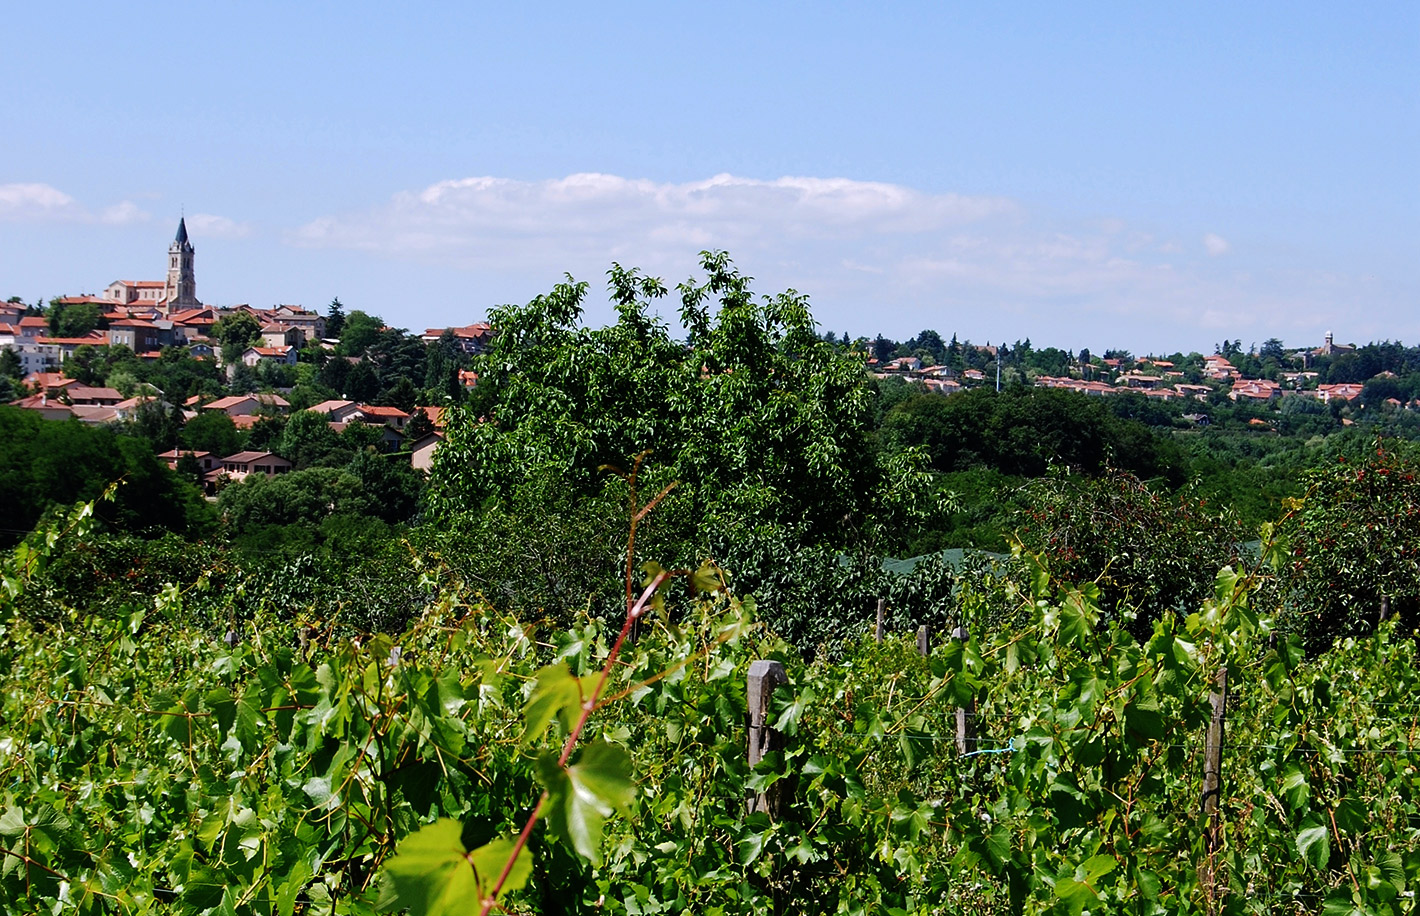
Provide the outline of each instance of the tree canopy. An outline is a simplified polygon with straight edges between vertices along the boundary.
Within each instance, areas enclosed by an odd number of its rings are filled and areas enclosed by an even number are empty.
[[[629,471],[639,455],[646,454],[639,480],[645,499],[673,480],[678,486],[661,514],[677,532],[661,545],[682,562],[711,550],[723,557],[745,533],[764,527],[792,532],[790,542],[848,546],[881,540],[894,530],[891,520],[916,508],[920,497],[912,485],[914,452],[887,461],[873,445],[874,395],[860,360],[818,337],[806,297],[792,290],[758,299],[725,254],[702,254],[703,281],[689,280],[677,287],[686,342],[675,340],[651,308],[669,293],[663,282],[615,264],[607,274],[618,317],[616,324],[596,330],[578,327],[587,285],[570,279],[524,306],[505,306],[490,315],[496,335],[491,351],[475,360],[481,418],[471,409],[453,411],[431,478],[430,508],[437,518],[470,518],[496,505],[532,516],[554,514],[549,506],[518,505],[532,491],[564,500],[602,499],[609,510],[624,517],[625,486],[607,467]]]

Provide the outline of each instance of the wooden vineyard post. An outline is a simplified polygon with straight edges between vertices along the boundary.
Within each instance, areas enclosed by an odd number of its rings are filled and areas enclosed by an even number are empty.
[[[1379,618],[1380,622],[1384,622],[1388,618],[1390,606],[1389,597],[1383,594],[1380,598],[1380,603]]]
[[[1227,698],[1227,670],[1225,664],[1219,666],[1209,698],[1212,710],[1205,742],[1204,766],[1202,796],[1202,813],[1204,821],[1205,857],[1200,877],[1207,898],[1210,903],[1216,898],[1216,879],[1215,858],[1221,843],[1220,805],[1225,714]]]
[[[875,634],[875,641],[881,644],[884,634],[885,599],[880,598],[877,600]]]
[[[925,657],[930,655],[929,634],[929,630],[926,624],[919,626],[917,633],[917,647],[920,655]]]
[[[748,676],[747,693],[749,718],[748,739],[748,762],[751,769],[769,752],[783,748],[783,735],[773,728],[769,721],[771,698],[775,687],[788,684],[787,673],[780,662],[769,660],[758,660],[751,663]],[[776,819],[782,814],[784,781],[782,780],[764,791],[756,794],[749,802],[749,813],[764,812]]]
[[[977,742],[975,716],[975,699],[971,698],[966,706],[956,708],[955,714],[956,724],[956,746],[960,757],[975,752]],[[969,633],[964,626],[957,626],[952,633],[952,638],[965,644],[969,638]]]

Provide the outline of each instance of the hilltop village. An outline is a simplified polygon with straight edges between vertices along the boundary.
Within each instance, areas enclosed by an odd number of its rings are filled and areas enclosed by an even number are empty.
[[[483,322],[411,333],[334,300],[323,313],[300,306],[207,306],[197,295],[196,250],[182,219],[167,252],[167,274],[162,280],[116,280],[95,294],[63,296],[29,306],[15,297],[0,306],[0,400],[49,420],[136,429],[156,445],[163,463],[191,474],[209,496],[250,475],[276,476],[311,462],[300,436],[289,435],[284,422],[299,411],[322,418],[330,434],[406,457],[413,468],[427,470],[443,437],[444,410],[465,401],[478,382],[470,360],[487,349],[495,329]],[[1199,405],[1175,411],[1180,424],[1208,425],[1213,417],[1206,405],[1245,405],[1241,420],[1259,431],[1273,430],[1280,415],[1327,413],[1334,424],[1351,425],[1353,411],[1414,410],[1416,393],[1399,372],[1413,355],[1397,345],[1337,344],[1329,332],[1321,346],[1288,350],[1276,338],[1244,350],[1241,341],[1223,341],[1211,355],[1140,356],[1109,349],[1099,356],[1030,345],[976,345],[926,331],[909,341],[825,336],[826,340],[863,355],[868,371],[881,381],[948,395],[966,389],[1028,386],[1072,390],[1094,398],[1134,394],[1148,401]]]

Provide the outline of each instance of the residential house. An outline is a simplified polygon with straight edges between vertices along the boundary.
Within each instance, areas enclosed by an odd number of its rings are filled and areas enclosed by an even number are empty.
[[[303,329],[294,325],[279,323],[272,323],[261,327],[261,336],[266,347],[273,348],[280,348],[285,347],[300,348],[306,341],[306,334]]]
[[[374,406],[362,404],[358,405],[359,419],[372,424],[384,424],[396,430],[403,430],[410,418],[409,414],[395,407]]]
[[[492,329],[488,323],[475,323],[467,326],[451,328],[428,328],[420,338],[427,344],[435,343],[448,331],[452,331],[454,340],[461,351],[470,355],[484,352],[492,338]]]
[[[1228,396],[1231,400],[1266,403],[1279,399],[1282,394],[1281,388],[1277,383],[1267,380],[1237,379],[1233,384]]]
[[[246,349],[242,354],[241,362],[251,368],[263,362],[268,362],[291,366],[297,365],[298,353],[296,346],[254,346]]]
[[[1134,389],[1154,389],[1159,387],[1163,384],[1163,380],[1160,376],[1147,375],[1136,370],[1132,370],[1119,375],[1115,384]]]
[[[1222,381],[1240,378],[1242,374],[1231,363],[1227,358],[1219,354],[1204,358],[1203,376]]]
[[[358,418],[361,409],[355,402],[343,400],[327,400],[308,408],[314,412],[326,415],[331,421],[343,423]]]
[[[884,366],[885,371],[902,373],[905,372],[915,372],[922,369],[922,363],[920,358],[910,356],[893,359]]]
[[[65,388],[78,385],[78,380],[67,377],[57,372],[36,372],[28,375],[23,379],[26,385],[43,393],[55,394]]]
[[[437,432],[426,435],[410,445],[411,463],[414,468],[428,472],[431,468],[434,453],[443,441],[445,436]]]
[[[14,325],[17,336],[17,342],[37,342],[40,337],[48,336],[50,332],[49,324],[46,318],[38,316],[24,316]]]
[[[157,307],[164,302],[167,285],[165,281],[140,281],[118,280],[106,287],[102,294],[103,300],[111,304],[116,303],[121,305],[138,304],[150,304]]]
[[[272,322],[297,328],[303,335],[301,345],[310,340],[319,340],[326,336],[326,318],[317,312],[295,305],[282,304],[266,313]]]
[[[220,459],[220,465],[205,475],[208,484],[214,486],[222,477],[232,482],[241,481],[254,474],[270,477],[289,472],[293,466],[291,462],[273,453],[261,451],[245,451]]]
[[[1175,384],[1174,389],[1179,395],[1187,397],[1192,397],[1197,400],[1206,401],[1214,389],[1207,385],[1181,384]]]
[[[10,402],[10,406],[39,412],[44,419],[63,420],[74,417],[73,409],[51,395],[41,393]]]
[[[217,320],[216,312],[211,308],[206,307],[195,309],[191,309],[174,312],[170,317],[175,329],[175,335],[190,343],[193,339],[210,337],[213,327]]]
[[[116,406],[96,405],[71,405],[71,410],[74,416],[82,422],[89,425],[100,426],[122,421],[124,418]]]
[[[165,463],[172,470],[176,470],[179,461],[185,456],[191,456],[196,460],[201,471],[205,474],[218,468],[220,462],[218,458],[208,451],[184,450],[175,449],[157,454],[158,459]]]
[[[1349,401],[1359,397],[1364,385],[1357,383],[1339,383],[1337,384],[1326,384],[1318,386],[1314,395],[1325,403],[1335,400]]]
[[[55,347],[58,351],[61,364],[68,361],[80,346],[102,346],[108,344],[107,335],[102,332],[96,331],[84,336],[75,338],[41,337],[38,342],[42,345]]]
[[[953,379],[930,377],[923,379],[923,383],[930,391],[934,391],[942,394],[951,394],[956,393],[962,390],[963,386],[958,382]]]
[[[289,409],[289,402],[277,395],[262,394],[260,395],[244,395],[224,397],[202,406],[203,410],[223,412],[232,417],[255,415],[262,408],[284,413]]]
[[[173,322],[165,319],[150,321],[128,319],[109,324],[108,341],[111,346],[123,345],[139,354],[160,350],[165,347],[173,346],[176,342]]]
[[[41,343],[41,338],[37,334],[31,335],[31,328],[12,323],[0,323],[0,349],[9,349],[16,353],[22,371],[26,374],[50,372],[60,365],[61,354],[58,347],[50,344]]]
[[[115,389],[104,387],[92,387],[80,385],[74,385],[64,390],[63,395],[71,405],[80,405],[114,407],[120,404],[124,399],[123,395]]]

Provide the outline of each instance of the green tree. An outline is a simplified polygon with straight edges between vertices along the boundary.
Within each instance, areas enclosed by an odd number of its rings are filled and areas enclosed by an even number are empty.
[[[385,322],[378,316],[370,315],[360,310],[353,310],[344,320],[339,345],[336,351],[338,355],[359,357],[364,355],[367,349],[378,341]]]
[[[392,406],[409,413],[413,411],[419,396],[419,392],[409,378],[401,376],[392,386],[380,392],[374,400],[375,404],[381,406]]]
[[[327,416],[303,409],[290,415],[281,434],[280,441],[272,450],[292,462],[296,470],[325,464],[332,454],[340,450],[340,442],[337,434],[331,427]]]
[[[1237,561],[1242,532],[1235,515],[1224,508],[1211,507],[1195,493],[1170,494],[1149,487],[1130,474],[1112,471],[1098,478],[1058,476],[1033,480],[1027,486],[1013,524],[1024,549],[1043,558],[1052,574],[1067,582],[1097,584],[1102,608],[1118,616],[1137,635],[1147,635],[1161,616],[1192,612],[1212,592],[1212,572]]]
[[[166,451],[174,447],[183,426],[183,416],[180,409],[167,407],[159,398],[142,401],[135,410],[133,424],[133,433],[148,440],[156,451]]]
[[[405,430],[406,441],[412,443],[434,432],[435,428],[424,408],[420,407],[415,407]]]
[[[660,530],[637,540],[674,562],[693,562],[697,556],[731,557],[756,537],[756,531],[778,529],[781,543],[857,546],[892,540],[901,514],[922,508],[911,452],[893,464],[877,453],[872,443],[873,396],[860,360],[826,343],[816,334],[806,298],[793,290],[758,300],[724,253],[703,254],[704,281],[680,285],[681,319],[691,346],[675,341],[649,308],[668,292],[660,282],[614,264],[608,280],[619,321],[598,331],[577,328],[587,285],[570,280],[525,306],[497,309],[490,320],[498,334],[489,353],[474,360],[490,408],[487,423],[455,410],[431,480],[430,504],[437,517],[455,521],[497,509],[528,520],[600,502],[602,515],[616,517],[627,495],[624,482],[604,468],[630,469],[637,455],[647,454],[637,482],[648,491],[678,480]],[[554,498],[555,507],[529,501]]]
[[[243,437],[231,418],[224,413],[213,410],[201,411],[185,424],[179,436],[180,443],[187,449],[208,452],[220,458],[234,454],[242,450]]]
[[[380,381],[369,359],[362,359],[351,367],[344,375],[342,390],[346,399],[360,403],[367,403],[375,398],[381,389]]]
[[[363,449],[355,454],[343,470],[358,481],[362,501],[358,508],[360,514],[378,518],[388,523],[408,522],[418,506],[424,485],[421,475],[412,469],[406,456],[382,454],[372,449]]]
[[[329,305],[326,317],[326,337],[339,339],[342,335],[346,317],[344,308],[338,297],[334,297]]]
[[[96,511],[108,524],[127,531],[146,532],[162,529],[181,533],[200,531],[211,522],[210,511],[197,493],[157,460],[148,442],[76,422],[46,421],[32,411],[0,406],[0,526],[7,541],[13,542],[15,533],[29,530],[47,509],[97,498],[112,482],[123,481],[113,502],[101,502]]]
[[[1306,474],[1307,490],[1302,498],[1286,503],[1288,511],[1277,527],[1278,601],[1284,626],[1301,634],[1314,652],[1329,648],[1339,637],[1369,632],[1377,623],[1383,598],[1409,630],[1420,624],[1420,452],[1413,444],[1390,441],[1375,443],[1369,450],[1355,451]]]
[[[883,420],[884,435],[903,445],[924,447],[936,471],[951,472],[983,467],[1018,476],[1040,477],[1054,464],[1099,475],[1109,463],[1148,478],[1162,476],[1175,486],[1183,481],[1182,459],[1176,446],[1137,422],[1117,419],[1101,401],[1067,390],[1017,387],[998,393],[984,387],[946,397],[938,394],[922,394],[897,404]]]
[[[246,349],[261,337],[261,328],[256,319],[246,312],[234,312],[216,323],[213,328],[213,336],[220,340],[222,360],[226,364],[237,363]]]
[[[22,365],[18,355],[14,349],[6,347],[0,350],[0,376],[9,379],[14,382],[19,382],[23,377]]]
[[[102,313],[98,305],[93,303],[66,304],[57,299],[51,301],[47,316],[52,337],[75,338],[85,336],[98,327],[102,319]]]

